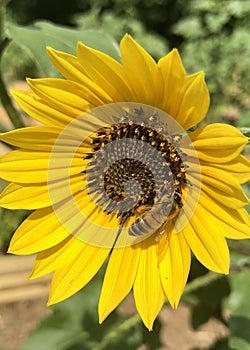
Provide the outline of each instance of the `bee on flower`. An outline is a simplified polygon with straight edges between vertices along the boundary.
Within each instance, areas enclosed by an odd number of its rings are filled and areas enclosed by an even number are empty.
[[[155,319],[167,298],[172,307],[177,307],[186,284],[191,265],[191,251],[207,269],[224,274],[229,273],[229,252],[226,239],[244,239],[250,237],[249,216],[243,207],[249,202],[240,185],[249,180],[250,162],[240,153],[249,140],[233,126],[222,124],[210,124],[199,128],[195,128],[206,114],[209,106],[209,94],[202,72],[187,76],[177,49],[173,50],[157,62],[127,34],[120,42],[121,63],[103,53],[78,43],[76,57],[48,47],[49,58],[64,78],[27,79],[31,91],[14,91],[13,96],[23,110],[42,124],[1,134],[0,140],[19,148],[0,158],[0,177],[12,183],[1,193],[0,206],[11,209],[28,209],[35,210],[19,227],[13,237],[9,249],[10,253],[22,255],[38,253],[31,278],[37,278],[54,271],[48,304],[57,303],[71,296],[85,286],[107,261],[107,265],[99,301],[99,321],[103,322],[132,289],[137,310],[147,328],[151,330]]]

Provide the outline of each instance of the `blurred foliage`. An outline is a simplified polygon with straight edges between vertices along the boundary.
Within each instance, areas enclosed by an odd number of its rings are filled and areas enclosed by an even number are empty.
[[[198,70],[204,70],[206,73],[206,78],[211,96],[211,107],[209,115],[210,120],[215,119],[220,116],[226,121],[235,125],[239,125],[250,126],[250,117],[249,113],[250,101],[249,90],[250,92],[250,67],[249,63],[250,51],[250,1],[224,0],[221,1],[211,0],[200,1],[196,0],[191,0],[186,7],[186,12],[185,17],[179,20],[175,25],[173,29],[175,33],[182,36],[184,40],[181,46],[181,51],[185,67],[191,72]]]
[[[76,13],[81,11],[78,5],[80,0],[52,0],[54,1],[48,0],[11,0],[8,6],[8,11],[11,15],[16,23],[24,25],[31,24],[34,20],[41,19],[47,19],[59,24],[71,24],[71,17]]]
[[[17,80],[24,80],[27,76],[27,71],[29,76],[30,77],[37,77],[41,74],[37,68],[34,61],[27,50],[22,50],[20,53],[20,42],[19,44],[13,41],[9,44],[8,48],[2,58],[2,69],[4,73],[6,82],[11,82]]]
[[[0,207],[0,254],[1,252],[5,253],[7,251],[9,244],[11,238],[13,234],[18,227],[28,215],[31,212],[29,212],[25,210],[14,210],[16,211],[5,209]]]
[[[103,270],[98,273],[93,281],[88,284],[83,290],[61,303],[51,307],[53,314],[44,319],[22,347],[22,350],[83,350],[92,350],[104,339],[112,334],[112,342],[105,348],[110,349],[128,350],[126,349],[136,350],[140,345],[145,344],[147,350],[154,350],[161,345],[159,338],[160,325],[159,321],[156,322],[155,327],[156,332],[152,333],[148,333],[142,324],[136,324],[127,330],[119,331],[119,326],[126,320],[119,312],[114,311],[102,325],[98,325],[97,306],[97,301],[99,296],[102,278],[103,278]],[[46,338],[46,343],[40,340]]]
[[[171,26],[181,17],[185,15],[186,6],[190,0],[185,0],[185,4],[182,0],[150,0],[146,1],[140,0],[74,0],[70,1],[66,0],[33,0],[28,2],[25,0],[12,0],[8,6],[9,13],[15,20],[19,24],[25,25],[30,24],[38,19],[46,19],[58,24],[71,25],[75,24],[74,17],[78,14],[92,14],[93,10],[98,12],[101,17],[111,13],[113,17],[119,18],[123,17],[127,19],[127,23],[132,20],[136,20],[141,23],[148,31],[157,33],[168,40],[168,42],[175,42],[175,46],[179,40],[177,36],[171,31]],[[116,32],[115,26],[112,32]],[[118,26],[120,24],[116,22]]]
[[[8,34],[12,37],[14,42],[22,47],[25,52],[29,54],[36,64],[40,71],[40,74],[44,76],[51,77],[59,76],[58,72],[51,63],[46,53],[46,46],[50,46],[55,49],[70,53],[71,54],[75,54],[76,46],[78,41],[81,41],[92,47],[100,50],[119,60],[119,47],[112,37],[98,30],[86,30],[70,29],[47,22],[36,22],[33,26],[27,27],[19,26],[9,23],[8,28]]]
[[[104,349],[123,350],[131,349],[136,350],[143,349],[152,350],[161,349],[161,338],[160,334],[161,324],[159,320],[155,322],[153,332],[148,332],[142,324],[123,314],[119,308],[112,313],[102,325],[98,325],[97,308],[97,302],[100,292],[104,269],[102,269],[97,275],[84,289],[65,301],[51,307],[52,314],[41,321],[36,330],[34,330],[22,348],[22,350],[94,350]],[[184,294],[183,301],[190,306],[192,327],[197,329],[211,319],[216,319],[223,323],[229,330],[231,336],[219,339],[209,350],[249,350],[250,346],[249,330],[250,314],[250,306],[248,297],[250,285],[250,269],[232,271],[229,277],[217,274],[218,278],[211,283]],[[194,281],[199,277],[207,275],[207,271],[197,260],[193,259],[189,281]],[[248,266],[250,266],[250,260],[248,255]],[[241,253],[237,253],[237,260]],[[40,341],[46,338],[46,342]],[[202,348],[194,348],[197,350]]]
[[[97,29],[110,34],[118,43],[126,31],[128,32],[157,59],[162,56],[172,47],[176,47],[180,50],[187,72],[192,73],[203,69],[206,73],[206,78],[211,95],[211,105],[207,120],[208,122],[221,121],[240,126],[250,126],[250,95],[250,67],[249,63],[250,51],[250,0],[185,0],[151,0],[147,1],[137,0],[99,0],[49,1],[35,0],[27,2],[26,0],[12,0],[8,6],[9,14],[20,24],[29,24],[40,18],[47,19],[57,23],[75,26],[81,30]],[[80,35],[80,39],[87,42],[85,37]],[[15,67],[16,58],[12,58]]]
[[[126,14],[118,16],[114,16],[113,11],[105,11],[101,16],[100,9],[94,8],[82,16],[81,16],[76,19],[76,22],[79,28],[85,29],[90,28],[100,29],[114,36],[115,39],[119,42],[125,33],[130,33],[136,41],[146,49],[153,56],[158,59],[166,54],[168,48],[167,41],[163,40],[158,34],[151,31],[146,31],[145,25],[139,20],[132,16],[127,16]]]
[[[229,344],[233,349],[248,350],[250,349],[250,305],[249,301],[250,279],[250,274],[249,270],[245,270],[231,276],[230,281],[233,290],[228,300],[228,304],[230,308],[231,314],[229,322],[230,333]]]
[[[249,64],[250,50],[250,1],[224,0],[219,1],[213,0],[188,0],[183,7],[183,1],[156,1],[142,2],[138,0],[126,1],[116,0],[111,7],[110,1],[103,2],[95,1],[92,9],[77,18],[76,23],[82,28],[98,28],[115,36],[118,42],[126,31],[131,33],[138,42],[157,59],[167,53],[167,48],[178,47],[181,52],[185,67],[190,74],[201,69],[205,71],[212,102],[208,117],[208,121],[224,121],[236,125],[250,126],[250,116],[249,112],[250,102],[249,92],[250,88],[250,68]]]

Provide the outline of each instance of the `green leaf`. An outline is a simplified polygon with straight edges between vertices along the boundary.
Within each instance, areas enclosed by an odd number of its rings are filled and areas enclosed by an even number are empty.
[[[249,301],[250,279],[250,270],[244,270],[239,273],[232,274],[230,279],[232,290],[232,292],[228,300],[228,305],[231,312],[231,316],[229,322],[230,334],[229,345],[233,348],[243,350],[249,350],[250,348],[250,305]]]
[[[46,50],[46,46],[50,46],[57,50],[66,52],[75,55],[77,42],[80,41],[89,46],[95,49],[97,49],[111,56],[117,60],[120,60],[119,47],[115,40],[109,35],[103,32],[96,30],[87,30],[71,29],[43,21],[39,21],[34,24],[34,26],[27,27],[19,26],[9,23],[8,28],[9,34],[17,44],[22,46],[26,50],[28,51],[35,61],[37,65],[41,70],[41,74],[50,77],[54,77],[58,76],[58,72],[53,66],[47,56]]]
[[[190,38],[194,39],[200,37],[200,36],[203,31],[201,24],[201,22],[199,18],[194,16],[189,16],[191,17],[187,17],[173,26],[173,30],[174,34],[181,35],[188,39]]]
[[[241,131],[241,133],[248,137],[250,137],[250,127],[241,127],[237,128]]]
[[[204,286],[205,287],[200,288],[192,293],[196,298],[196,302],[192,309],[192,326],[196,329],[202,324],[208,321],[212,317],[222,320],[222,303],[225,297],[229,295],[230,291],[230,288],[227,277],[225,276],[221,278],[214,281],[208,285]]]
[[[154,324],[154,328],[152,332],[148,332],[148,330],[144,327],[142,328],[143,344],[145,344],[147,350],[153,350],[161,348],[162,345],[161,340],[159,336],[161,328],[161,323],[158,318],[157,318]]]
[[[68,339],[73,339],[73,341],[78,337],[78,333],[73,331],[70,329],[66,330],[64,329],[50,328],[52,329],[48,328],[46,329],[42,329],[38,332],[34,333],[28,340],[22,348],[22,350],[45,350],[49,349],[54,350],[62,350],[66,349],[65,345],[67,345]],[[82,341],[84,341],[84,337],[82,337]],[[86,337],[87,339],[87,334]]]
[[[238,349],[234,349],[236,348],[229,347],[228,342],[228,338],[224,339],[220,339],[214,344],[210,347],[209,346],[209,350],[240,350],[240,348]],[[202,349],[200,347],[198,348],[194,347],[196,348],[192,348],[192,350],[198,350]]]
[[[231,316],[230,321],[230,329],[232,336],[233,334],[233,338],[235,337],[240,338],[247,342],[250,349],[250,318],[245,317],[241,316]],[[234,340],[233,343],[235,342]]]
[[[107,337],[109,341],[105,349],[113,349],[126,350],[128,349],[133,350],[137,350],[139,345],[142,344],[142,336],[141,329],[145,328],[143,325],[130,327],[128,331],[120,332],[118,330],[120,325],[124,322],[124,318],[116,311],[113,311],[101,326],[96,320],[92,318],[87,314],[84,315],[84,322],[87,326],[87,330],[89,334],[89,338],[98,343],[105,342]],[[65,350],[72,350],[69,348]],[[90,346],[90,350],[92,349]]]
[[[243,112],[240,117],[237,124],[240,131],[244,134],[249,137],[250,135],[250,130],[249,132],[250,126],[250,110],[247,110]]]
[[[82,350],[88,350],[92,348],[87,346],[91,340],[89,334],[88,328],[92,321],[98,328],[97,309],[97,305],[100,289],[100,284],[102,277],[102,270],[91,283],[88,284],[84,289],[68,299],[51,307],[53,314],[43,319],[38,327],[31,335],[24,345],[22,350],[45,350],[49,349],[54,350],[64,350],[69,349],[73,346],[84,343],[87,347],[82,346]],[[43,342],[45,338],[47,342]]]
[[[245,15],[249,14],[250,8],[250,3],[249,1],[235,0],[234,1],[230,1],[228,4],[228,12],[239,18],[244,17],[244,15]]]
[[[0,207],[0,212],[0,249],[6,251],[9,244],[10,240],[14,233],[17,228],[21,223],[31,212],[32,211],[24,210],[11,210]]]
[[[208,349],[211,350],[234,350],[233,348],[229,347],[228,343],[228,339],[222,339],[218,340],[211,348]]]
[[[211,33],[216,33],[220,31],[227,22],[229,18],[229,14],[228,13],[216,14],[211,14],[207,13],[205,17],[208,28]]]
[[[124,320],[123,316],[116,311],[113,312],[101,326],[98,322],[97,311],[97,304],[100,291],[101,280],[103,279],[104,267],[97,275],[84,289],[68,299],[52,307],[53,314],[43,320],[35,331],[31,335],[24,345],[22,350],[91,350],[99,343],[108,339],[108,343],[106,349],[133,350],[137,350],[142,343],[142,331],[143,325],[134,325],[127,330],[118,332],[119,327]],[[152,336],[151,342],[154,340]],[[148,349],[156,349],[151,347]]]
[[[248,198],[250,198],[250,182],[248,182],[242,185],[243,190]],[[245,207],[245,208],[250,215],[250,203],[248,203]],[[246,153],[249,152],[250,152],[250,145],[247,145],[246,149]]]
[[[230,340],[231,348],[229,349],[236,350],[249,350],[250,348],[249,342],[246,341],[241,338],[238,338],[234,337]]]

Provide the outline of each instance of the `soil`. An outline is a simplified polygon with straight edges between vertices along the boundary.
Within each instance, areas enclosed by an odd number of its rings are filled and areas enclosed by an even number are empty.
[[[0,305],[0,350],[17,350],[21,349],[22,345],[27,338],[31,331],[35,329],[37,325],[42,318],[50,312],[46,307],[46,299],[41,299],[33,301],[18,302],[5,305]]]

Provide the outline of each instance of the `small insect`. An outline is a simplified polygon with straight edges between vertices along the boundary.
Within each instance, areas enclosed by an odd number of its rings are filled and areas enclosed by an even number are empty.
[[[162,202],[155,205],[150,212],[151,206],[147,205],[141,206],[136,209],[136,214],[138,217],[133,224],[129,228],[129,232],[128,230],[129,235],[134,236],[138,236],[152,234],[158,230],[161,226],[165,226],[173,219],[177,216],[180,210],[180,207],[174,200],[173,203],[167,202]]]

